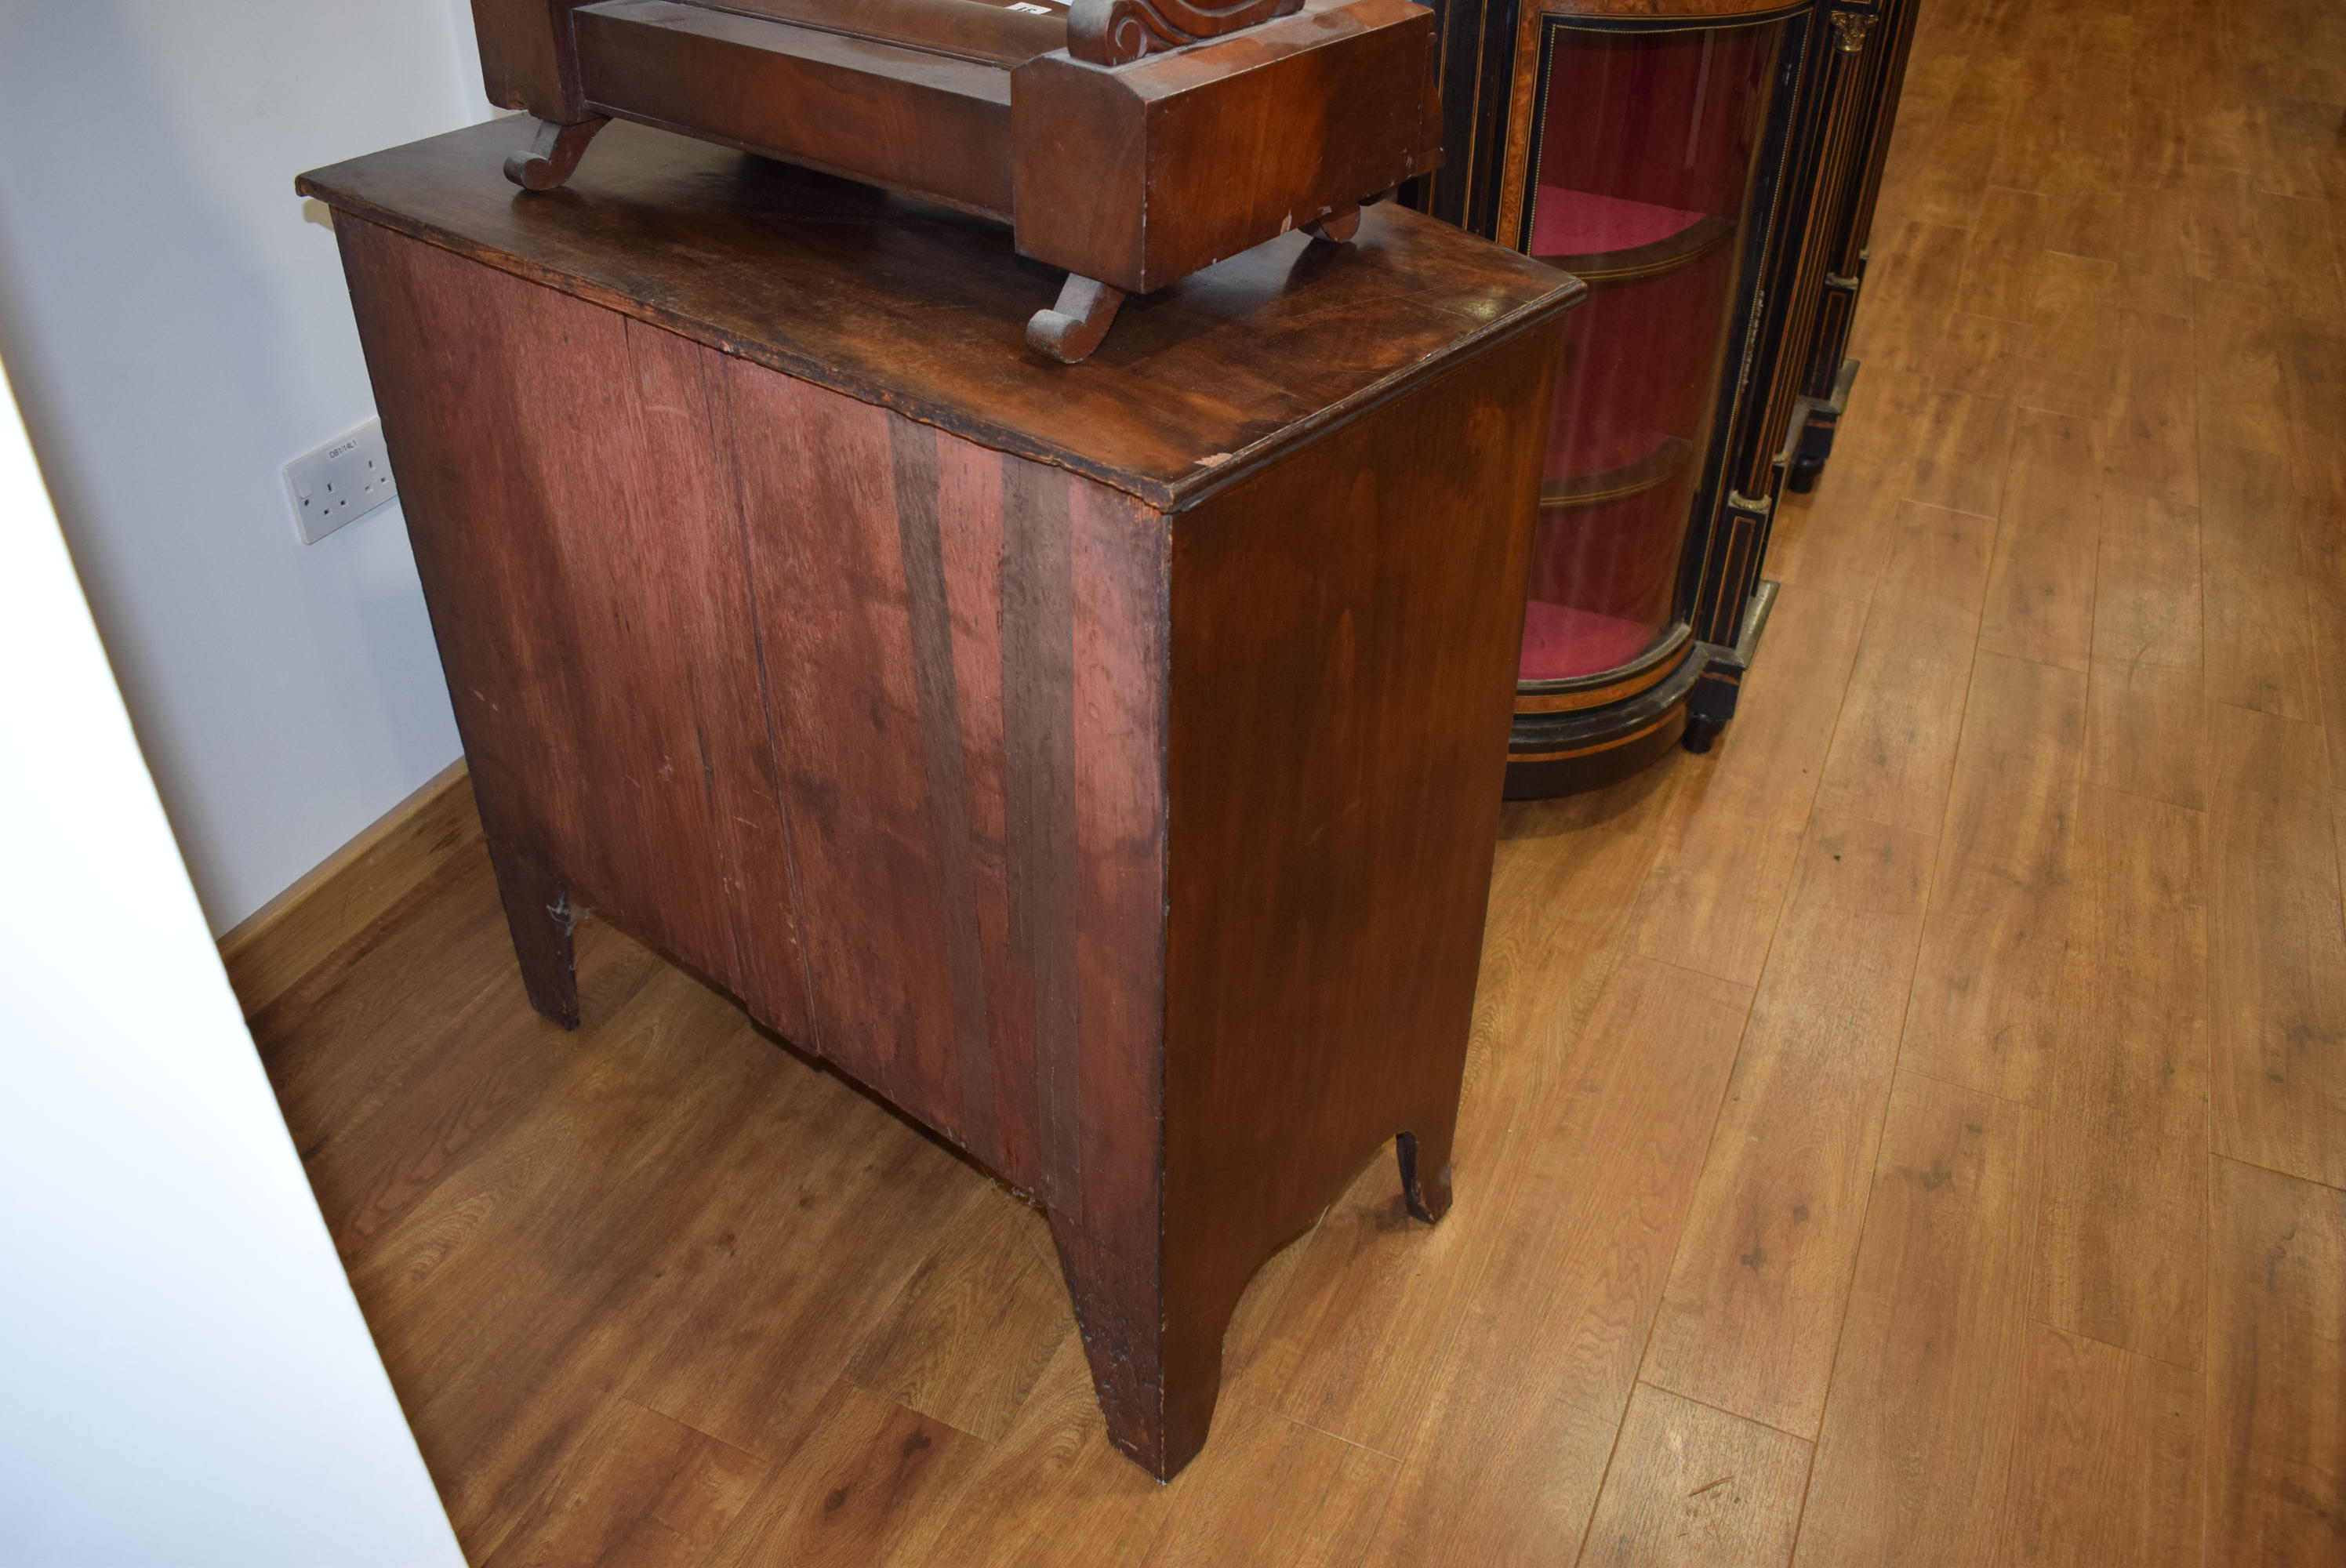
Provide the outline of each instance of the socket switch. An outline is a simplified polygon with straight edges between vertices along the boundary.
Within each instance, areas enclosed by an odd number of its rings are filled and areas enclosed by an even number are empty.
[[[378,419],[373,419],[283,466],[285,485],[299,537],[311,545],[396,497],[396,487]]]

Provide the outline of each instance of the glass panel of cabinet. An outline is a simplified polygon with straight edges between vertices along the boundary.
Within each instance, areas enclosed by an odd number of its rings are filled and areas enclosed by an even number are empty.
[[[1772,508],[1787,482],[1806,488],[1825,459],[1852,372],[1842,361],[1914,0],[1739,5],[1733,0],[1681,0],[1703,8],[1672,15],[1671,0],[1447,0],[1443,17],[1446,165],[1416,197],[1428,209],[1582,277],[1591,292],[1569,321],[1536,518],[1508,779],[1510,797],[1555,794],[1611,781],[1680,743],[1703,750],[1729,718],[1773,596],[1760,574]]]

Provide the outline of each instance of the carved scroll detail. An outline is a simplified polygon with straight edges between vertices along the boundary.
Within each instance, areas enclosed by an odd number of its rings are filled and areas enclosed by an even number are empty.
[[[1124,65],[1151,53],[1171,50],[1299,11],[1303,0],[1238,0],[1220,5],[1191,4],[1185,0],[1074,0],[1067,20],[1069,55],[1076,59],[1101,66]]]
[[[1861,53],[1876,18],[1871,14],[1846,12],[1832,12],[1829,17],[1837,33],[1836,46],[1841,52],[1852,54]]]
[[[1066,280],[1055,308],[1039,311],[1029,321],[1025,339],[1035,351],[1064,363],[1076,364],[1086,358],[1103,339],[1127,297],[1124,290],[1072,272]]]
[[[540,121],[531,149],[512,153],[504,165],[504,174],[511,182],[531,191],[553,190],[566,182],[576,168],[587,145],[609,121],[598,117],[579,123],[566,125],[551,121]]]

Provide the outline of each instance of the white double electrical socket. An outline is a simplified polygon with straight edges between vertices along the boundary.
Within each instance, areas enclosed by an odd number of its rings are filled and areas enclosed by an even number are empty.
[[[313,544],[396,497],[396,487],[378,419],[372,419],[339,438],[286,463],[282,472],[297,532],[304,543]]]

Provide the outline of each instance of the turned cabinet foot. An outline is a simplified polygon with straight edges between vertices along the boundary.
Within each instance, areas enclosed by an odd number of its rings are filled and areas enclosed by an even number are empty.
[[[1127,293],[1108,284],[1076,274],[1068,275],[1055,307],[1039,311],[1028,322],[1026,336],[1029,345],[1048,357],[1068,364],[1079,363],[1097,347],[1115,320]]]
[[[1336,209],[1321,219],[1304,226],[1306,233],[1317,239],[1333,243],[1350,242],[1357,233],[1361,219],[1361,208],[1358,203]]]
[[[1401,1178],[1407,1207],[1413,1216],[1430,1224],[1439,1222],[1452,1207],[1451,1131],[1446,1128],[1438,1137],[1404,1132],[1397,1135],[1396,1147]]]
[[[566,1029],[576,1029],[580,1019],[573,938],[576,917],[561,880],[492,839],[488,842],[495,874],[528,1000],[535,1010]]]
[[[530,191],[546,191],[563,185],[574,172],[586,147],[608,121],[600,117],[567,125],[542,120],[530,150],[513,153],[504,164],[504,173],[510,181]]]
[[[1787,473],[1787,487],[1797,494],[1812,493],[1831,453],[1837,430],[1837,417],[1821,413],[1810,417],[1803,428]]]

